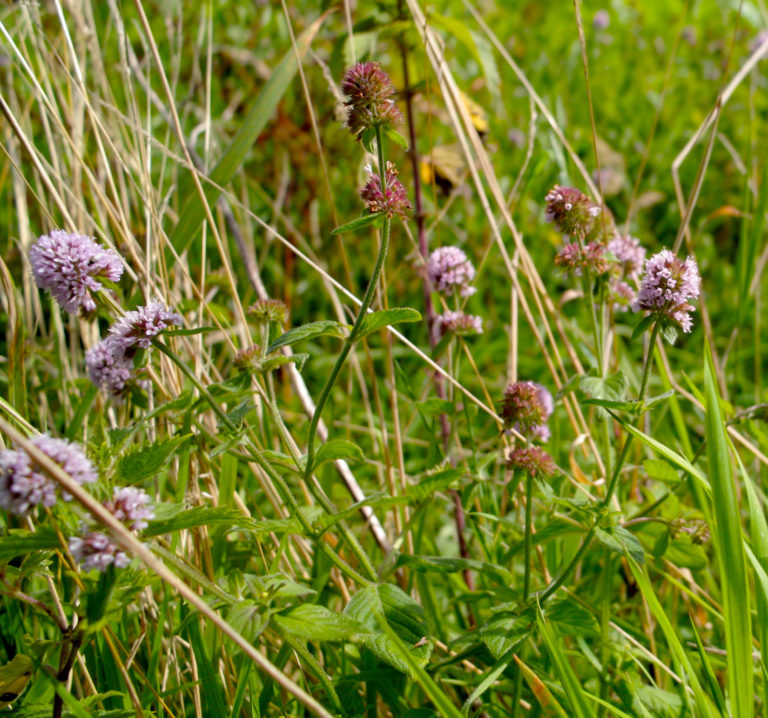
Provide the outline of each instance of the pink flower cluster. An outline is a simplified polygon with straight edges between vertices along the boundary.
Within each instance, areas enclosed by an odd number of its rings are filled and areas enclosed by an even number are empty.
[[[120,255],[112,249],[103,247],[87,236],[76,234],[71,234],[61,230],[54,230],[47,235],[41,236],[31,247],[29,254],[32,271],[38,287],[48,290],[64,310],[70,313],[75,313],[81,308],[87,312],[95,310],[96,304],[91,294],[102,290],[101,278],[117,283],[123,272],[123,265]]]
[[[69,548],[73,556],[87,571],[94,569],[104,571],[111,565],[122,568],[130,564],[130,558],[105,532],[90,530],[84,525],[80,535],[69,539]],[[135,487],[123,487],[114,489],[113,499],[104,503],[105,507],[130,530],[135,531],[146,528],[148,520],[154,518],[154,509],[150,506],[151,498],[142,490]]]
[[[476,270],[464,251],[454,246],[439,247],[431,253],[427,262],[426,269],[429,280],[437,291],[449,295],[456,291],[461,297],[468,297],[476,292],[476,288],[470,285],[476,275]]]
[[[86,353],[86,365],[93,383],[106,389],[111,396],[118,397],[123,393],[129,381],[134,378],[133,357],[139,349],[150,348],[153,339],[168,328],[182,325],[182,317],[159,301],[154,301],[147,305],[126,313],[110,330],[110,334]]]
[[[380,64],[375,62],[363,62],[355,65],[346,72],[341,84],[342,92],[349,98],[345,104],[347,108],[347,126],[358,138],[365,131],[379,127],[392,129],[402,124],[403,120],[401,112],[392,98],[396,91],[388,74],[382,69]]]
[[[599,206],[594,204],[585,194],[573,187],[562,187],[555,185],[545,197],[546,205],[545,217],[547,221],[553,223],[559,232],[570,237],[585,238],[592,228],[595,218],[600,215],[601,210]]]
[[[536,382],[528,381],[519,381],[510,384],[506,387],[502,401],[501,416],[504,422],[505,428],[511,428],[523,434],[526,438],[547,441],[550,437],[550,431],[547,423],[554,410],[554,404],[552,395],[544,386]]]
[[[468,335],[481,334],[483,331],[483,322],[481,317],[476,315],[470,315],[460,311],[449,311],[435,317],[432,330],[436,341],[449,333],[460,335]]]
[[[22,449],[13,450],[6,449],[0,452],[0,507],[11,513],[23,516],[27,515],[38,505],[49,507],[56,503],[57,484],[36,466],[32,458]],[[95,482],[98,477],[95,468],[78,444],[44,434],[33,437],[30,441],[43,453],[57,464],[79,484]],[[71,498],[67,493],[61,493],[64,500]]]
[[[392,162],[386,162],[385,187],[382,191],[381,176],[371,171],[369,180],[359,193],[366,203],[370,213],[382,213],[389,217],[398,216],[405,221],[412,211],[412,206],[408,198],[406,189],[398,177],[398,172]]]
[[[674,255],[668,249],[664,249],[646,261],[644,274],[639,292],[632,307],[635,312],[643,310],[649,311],[659,320],[678,325],[686,333],[690,332],[692,327],[691,312],[695,311],[689,300],[699,298],[701,281],[697,265],[692,256],[682,260]]]

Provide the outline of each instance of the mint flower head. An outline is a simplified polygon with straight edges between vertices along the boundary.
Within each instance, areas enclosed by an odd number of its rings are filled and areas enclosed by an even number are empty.
[[[370,171],[370,178],[360,192],[361,197],[366,203],[370,213],[384,213],[388,217],[398,216],[403,220],[407,219],[412,210],[412,206],[408,198],[406,189],[398,178],[398,172],[393,163],[387,161],[385,175],[385,187],[382,191],[381,177],[377,174]]]
[[[449,333],[460,335],[474,335],[483,333],[483,321],[480,316],[467,314],[460,311],[451,311],[449,310],[435,317],[432,330],[436,341],[438,341],[445,335]]]
[[[509,454],[506,461],[507,468],[511,470],[522,470],[534,477],[539,478],[545,478],[553,475],[556,471],[556,466],[553,460],[549,454],[538,446],[527,445],[529,446],[518,447],[512,450]]]
[[[426,269],[429,280],[437,291],[449,295],[456,291],[463,297],[468,297],[476,292],[476,288],[469,285],[476,277],[476,270],[464,251],[454,246],[436,248],[430,255],[427,262]]]
[[[103,572],[111,565],[120,568],[128,566],[131,559],[105,532],[89,530],[88,525],[82,525],[81,535],[69,538],[69,549],[76,561],[81,564],[86,571],[96,569]],[[151,498],[142,490],[135,487],[118,487],[114,489],[113,499],[102,504],[119,520],[124,523],[129,530],[134,531],[146,528],[148,520],[154,518],[154,510],[151,506]]]
[[[513,429],[521,433],[528,438],[547,441],[551,435],[547,423],[554,410],[554,403],[551,393],[542,385],[536,382],[528,381],[519,381],[510,384],[506,387],[502,401],[501,414],[505,427]]]
[[[123,352],[127,358],[133,356],[138,348],[146,349],[150,347],[153,339],[167,329],[182,324],[182,317],[159,301],[154,301],[133,311],[129,311],[110,328],[110,334],[117,338],[123,348]]]
[[[377,128],[392,129],[402,124],[403,116],[392,98],[396,91],[388,74],[382,69],[380,64],[375,62],[363,62],[355,65],[346,72],[341,84],[342,92],[349,98],[345,104],[347,108],[347,126],[358,139],[364,131]]]
[[[81,308],[88,313],[97,307],[92,294],[100,291],[103,287],[99,279],[117,282],[124,271],[120,255],[112,249],[103,247],[89,237],[54,229],[49,234],[41,236],[30,249],[29,257],[33,274],[38,287],[49,291],[63,309],[69,313],[75,313]]]
[[[595,218],[600,215],[601,210],[599,206],[594,204],[585,194],[573,187],[562,187],[555,185],[545,197],[546,204],[545,219],[556,227],[562,234],[574,237],[584,238],[592,228]]]
[[[569,242],[563,245],[555,257],[555,265],[562,267],[565,271],[577,276],[581,276],[585,270],[593,276],[598,276],[607,272],[610,268],[610,262],[606,254],[606,247],[598,242],[592,241],[583,246],[578,242]]]
[[[690,313],[695,310],[688,300],[699,298],[701,281],[696,261],[691,257],[682,260],[674,255],[668,249],[664,249],[645,261],[645,272],[637,296],[632,306],[633,311],[649,311],[657,320],[677,325],[687,334],[692,330],[692,320]]]
[[[607,246],[607,250],[614,255],[616,259],[621,265],[625,277],[638,277],[643,269],[643,265],[646,255],[646,249],[640,245],[639,240],[628,235],[621,235],[615,237],[608,242]]]
[[[27,515],[38,505],[49,507],[57,503],[56,490],[58,485],[40,469],[23,449],[13,450],[7,449],[0,452],[0,507],[11,513],[23,516]],[[96,470],[79,445],[62,439],[57,439],[44,434],[33,437],[31,441],[39,450],[57,464],[79,484],[95,482],[98,477]],[[61,497],[67,500],[71,497],[64,492]]]
[[[123,394],[128,383],[133,377],[133,364],[125,355],[123,344],[117,336],[110,335],[85,353],[86,366],[91,380],[96,386],[104,388],[111,397],[118,398]]]

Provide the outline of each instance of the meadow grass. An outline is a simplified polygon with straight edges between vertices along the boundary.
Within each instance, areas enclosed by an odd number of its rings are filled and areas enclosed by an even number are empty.
[[[763,482],[768,464],[763,292],[766,260],[768,8],[758,2],[555,3],[391,0],[326,3],[287,0],[247,3],[44,1],[9,3],[0,10],[0,282],[5,333],[0,337],[0,664],[0,706],[17,716],[735,716],[763,716],[768,699],[768,539]]]

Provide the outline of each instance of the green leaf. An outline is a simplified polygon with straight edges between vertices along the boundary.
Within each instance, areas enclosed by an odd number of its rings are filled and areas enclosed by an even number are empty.
[[[122,456],[118,464],[118,475],[121,479],[131,483],[135,483],[156,475],[171,459],[177,452],[182,443],[189,439],[189,435],[163,440],[137,448]]]
[[[635,535],[622,527],[618,526],[614,526],[607,529],[597,527],[595,533],[596,538],[608,548],[613,551],[621,555],[629,554],[636,561],[641,564],[644,562],[644,550],[640,542]]]
[[[183,507],[177,507],[177,513],[171,517],[150,521],[148,527],[143,530],[142,537],[147,538],[202,526],[220,525],[224,524],[236,528],[258,530],[260,523],[246,516],[239,510],[229,506],[217,507],[198,506],[184,510]]]
[[[350,639],[354,635],[367,632],[366,628],[348,615],[333,612],[323,606],[315,604],[302,604],[283,613],[273,615],[271,620],[283,630],[291,634],[307,640],[322,641],[341,641]]]
[[[431,497],[434,493],[448,488],[464,474],[463,469],[456,469],[450,468],[424,477],[418,484],[410,485],[406,488],[406,495],[410,497],[417,502],[422,502]]]
[[[220,188],[226,186],[249,155],[249,151],[272,116],[298,69],[298,58],[302,59],[328,14],[323,14],[297,38],[296,47],[291,47],[275,69],[255,100],[253,106],[236,135],[210,174],[211,183],[202,183],[207,204],[211,205],[219,198]],[[186,249],[195,237],[201,223],[207,214],[198,192],[190,178],[183,185],[179,192],[180,197],[189,197],[180,214],[180,218],[170,238],[171,244],[179,254]]]
[[[7,561],[37,550],[51,550],[60,547],[60,540],[55,530],[51,527],[42,527],[35,531],[30,531],[18,529],[11,529],[6,536],[0,536],[0,561]]]
[[[422,317],[420,313],[416,310],[411,308],[392,308],[394,309],[383,310],[367,314],[364,318],[355,339],[358,340],[388,326],[406,322],[413,322],[420,321]]]
[[[330,234],[336,235],[363,229],[373,225],[381,227],[383,223],[384,213],[381,212],[367,214],[357,218],[330,231]]]
[[[636,326],[632,333],[630,341],[634,341],[637,339],[651,327],[655,320],[655,315],[648,315],[641,319]]]
[[[267,351],[268,355],[284,346],[292,345],[298,342],[316,338],[322,336],[331,336],[341,338],[345,337],[342,331],[343,325],[338,322],[331,320],[323,320],[309,323],[308,323],[290,330],[279,337],[271,344]]]
[[[533,624],[535,619],[532,610],[528,609],[521,613],[506,611],[494,617],[480,629],[480,637],[494,658],[498,660],[504,657],[508,652],[514,648],[531,633]]]
[[[599,627],[597,621],[592,613],[575,600],[566,596],[561,598],[554,598],[546,603],[546,618],[562,635],[591,637],[599,635]]]
[[[418,645],[428,634],[423,608],[399,588],[391,584],[379,584],[367,586],[357,591],[344,609],[344,615],[363,625],[369,631],[360,637],[364,645],[382,660],[413,678],[415,674],[410,661],[403,658],[402,652],[390,636],[379,629],[379,620],[386,622],[401,641],[408,645],[408,652],[415,665],[423,667],[427,662],[432,650],[432,645],[428,642],[423,645]]]
[[[623,401],[628,386],[628,382],[624,374],[620,370],[610,376],[603,378],[586,375],[582,376],[580,380],[580,387],[582,391],[588,394],[594,399],[617,401]]]
[[[205,327],[187,328],[172,330],[166,330],[163,332],[163,336],[191,336],[199,334],[204,334],[219,331],[219,328],[214,326],[203,326]]]
[[[713,539],[720,568],[720,583],[722,587],[726,645],[726,655],[729,696],[733,714],[742,718],[751,718],[754,709],[752,639],[750,613],[750,587],[747,575],[739,496],[733,475],[725,422],[720,407],[720,402],[710,350],[707,343],[705,352],[704,387],[706,399],[706,413],[705,432],[714,521]]]
[[[678,484],[680,480],[678,473],[665,461],[657,459],[648,459],[643,462],[643,466],[649,477],[665,483]]]
[[[384,127],[384,134],[393,142],[407,152],[409,148],[408,142],[404,136],[403,136],[395,130],[389,127]]]
[[[509,585],[513,583],[514,579],[511,573],[503,567],[495,564],[468,558],[432,556],[426,556],[401,553],[397,556],[396,566],[407,566],[417,571],[423,572],[446,573],[455,573],[470,570],[486,575],[495,581],[503,585]]]
[[[344,439],[336,439],[325,442],[321,445],[316,453],[315,457],[314,466],[317,466],[324,462],[342,459],[356,461],[365,461],[365,456],[361,448],[351,441]]]
[[[233,604],[227,615],[227,622],[248,641],[252,643],[259,637],[267,625],[266,611],[264,606],[252,600],[240,600]]]

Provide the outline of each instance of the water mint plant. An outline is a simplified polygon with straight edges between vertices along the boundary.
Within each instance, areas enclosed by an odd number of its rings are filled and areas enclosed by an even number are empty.
[[[1,102],[0,427],[0,703],[11,716],[321,716],[564,716],[757,717],[768,706],[765,484],[768,479],[765,364],[766,170],[758,121],[765,113],[760,8],[645,2],[641,7],[446,1],[427,13],[422,3],[360,0],[325,13],[312,3],[196,3],[71,3],[10,3],[0,33]],[[20,655],[33,667],[18,686],[11,680]]]

